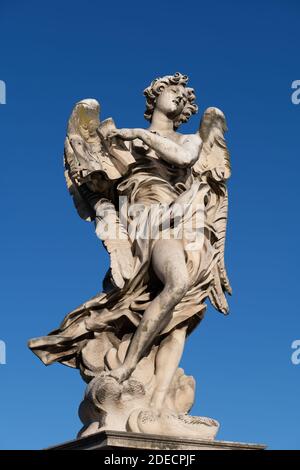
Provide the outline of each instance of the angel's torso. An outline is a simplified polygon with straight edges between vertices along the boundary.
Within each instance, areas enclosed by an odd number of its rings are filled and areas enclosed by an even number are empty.
[[[157,153],[138,139],[131,143],[130,147],[130,151],[135,159],[135,163],[131,167],[118,186],[118,193],[125,195],[133,202],[146,203],[172,203],[191,183],[193,178],[191,168],[181,168],[166,162],[156,154]]]

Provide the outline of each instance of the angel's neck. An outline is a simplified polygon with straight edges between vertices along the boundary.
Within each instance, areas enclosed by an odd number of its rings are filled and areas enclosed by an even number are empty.
[[[169,133],[175,132],[174,129],[174,125],[172,120],[170,119],[158,109],[155,109],[152,116],[151,125],[149,126],[149,130],[152,131],[170,132]]]

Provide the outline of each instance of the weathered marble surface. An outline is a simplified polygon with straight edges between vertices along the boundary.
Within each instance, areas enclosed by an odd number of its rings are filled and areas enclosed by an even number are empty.
[[[28,346],[46,365],[57,362],[77,368],[88,385],[84,399],[80,407],[80,416],[84,426],[79,435],[85,436],[106,429],[214,439],[219,426],[215,420],[187,415],[194,401],[195,381],[179,367],[186,338],[203,319],[208,299],[220,313],[228,314],[228,307],[225,293],[232,293],[225,269],[224,255],[228,200],[226,182],[230,175],[230,163],[224,135],[227,129],[224,115],[218,108],[209,108],[204,112],[198,130],[191,134],[180,134],[177,129],[197,111],[194,90],[187,86],[188,76],[177,73],[153,81],[144,92],[146,99],[145,118],[151,123],[148,129],[117,129],[112,118],[100,121],[100,105],[95,99],[87,99],[77,103],[70,117],[65,144],[65,174],[68,188],[80,216],[86,221],[94,221],[96,234],[110,254],[110,268],[104,280],[103,291],[68,314],[58,329],[43,337],[32,339]],[[84,241],[79,254],[84,257]]]

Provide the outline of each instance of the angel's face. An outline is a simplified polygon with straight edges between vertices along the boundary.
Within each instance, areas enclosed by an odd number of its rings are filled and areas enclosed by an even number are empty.
[[[185,88],[181,85],[171,85],[166,87],[158,97],[156,101],[156,108],[168,117],[173,119],[179,116],[182,112],[185,106],[187,101],[187,97]]]

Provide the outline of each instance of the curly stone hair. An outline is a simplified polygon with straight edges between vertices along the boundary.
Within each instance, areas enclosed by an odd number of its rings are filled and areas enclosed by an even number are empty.
[[[188,80],[188,76],[177,72],[174,75],[166,76],[153,80],[150,86],[149,86],[144,90],[144,94],[146,97],[146,110],[144,114],[145,119],[151,122],[154,110],[157,97],[163,92],[165,88],[171,85],[181,85],[185,87],[187,94],[187,102],[181,114],[175,119],[174,124],[174,129],[177,129],[181,123],[184,123],[188,121],[192,114],[195,114],[198,110],[198,106],[194,102],[196,98],[193,88],[186,87]]]

